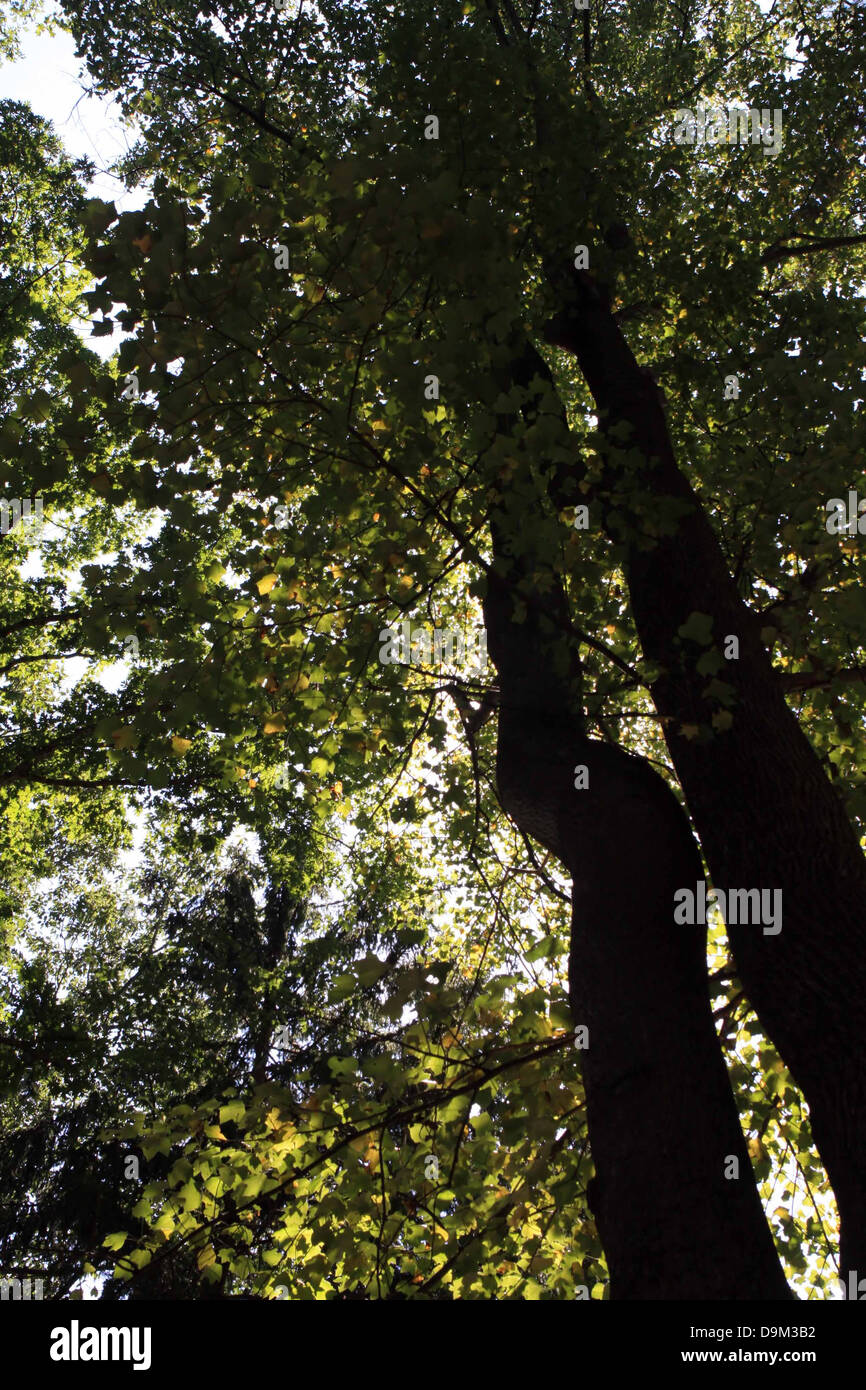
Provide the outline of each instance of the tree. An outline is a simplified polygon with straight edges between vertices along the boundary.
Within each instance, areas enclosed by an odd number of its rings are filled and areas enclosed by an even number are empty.
[[[143,129],[126,173],[150,181],[150,203],[136,214],[91,204],[91,310],[126,331],[117,371],[135,374],[139,395],[110,399],[94,377],[74,383],[66,437],[79,445],[94,410],[116,446],[92,485],[110,506],[160,515],[145,541],[84,572],[85,592],[62,601],[93,647],[134,625],[148,651],[120,692],[94,709],[63,706],[64,737],[33,751],[25,775],[151,789],[199,814],[214,806],[267,834],[281,769],[297,779],[318,834],[345,797],[361,836],[378,834],[383,803],[417,832],[414,845],[441,869],[444,849],[486,883],[503,849],[562,913],[554,856],[571,876],[570,1025],[590,1032],[581,1060],[595,1177],[588,1193],[617,1298],[786,1297],[787,1288],[759,1202],[712,1022],[702,925],[675,921],[676,894],[705,884],[695,831],[715,890],[782,894],[782,931],[729,921],[735,967],[723,1019],[748,999],[760,1019],[761,1054],[800,1162],[807,1148],[796,1114],[799,1086],[840,1211],[842,1271],[866,1265],[864,1193],[863,942],[862,769],[853,729],[862,713],[863,629],[857,538],[829,533],[826,502],[856,487],[862,426],[861,169],[855,157],[863,14],[811,4],[703,5],[700,15],[622,2],[575,14],[562,4],[526,3],[293,8],[175,5],[168,12],[81,1],[66,7],[94,80],[120,95]],[[293,1126],[266,1212],[325,1164],[337,1200],[346,1143],[365,1143],[364,1106],[386,1106],[368,1173],[396,1172],[384,1135],[407,1121],[397,1093],[422,1077],[396,1066],[389,1100],[337,1086],[313,1106],[338,1147],[326,1150],[281,1112],[233,1111],[267,1158],[285,1123]],[[673,108],[740,98],[783,113],[785,139],[775,155],[752,145],[679,145],[670,137]],[[391,662],[393,624],[459,630],[480,622],[482,604],[496,681],[443,667],[420,637]],[[241,1218],[198,1254],[206,1278],[255,1276]],[[509,846],[489,785],[495,705],[497,794],[521,838]],[[458,1235],[435,1280],[443,1290],[465,1266],[468,1246]],[[380,1292],[385,1207],[373,1268],[358,1249],[344,1253]],[[437,1058],[449,1080],[444,1025],[427,999]],[[186,1208],[170,1232],[204,1242],[204,1226]],[[451,998],[464,1024],[481,1025],[478,1000]],[[396,1272],[418,1267],[417,1231]]]
[[[313,864],[302,818],[284,837],[283,856],[296,846],[293,870],[285,867],[279,883],[237,846],[217,864],[198,846],[190,846],[182,825],[169,814],[162,818],[158,858],[150,851],[129,884],[117,884],[105,865],[88,864],[90,883],[83,887],[78,863],[59,874],[42,922],[28,925],[5,961],[3,1003],[16,1033],[3,1039],[3,1078],[0,1256],[4,1268],[48,1275],[47,1296],[68,1295],[88,1262],[98,1259],[104,1236],[124,1226],[135,1230],[148,1182],[157,1186],[184,1163],[151,1128],[154,1115],[172,1108],[187,1117],[212,1096],[247,1094],[253,1086],[303,1103],[298,1071],[319,1086],[332,1078],[326,1060],[352,1045],[357,1063],[383,1054],[374,1037],[358,1036],[358,1022],[376,1013],[368,991],[357,990],[328,1009],[328,986],[371,938],[389,947],[391,968],[403,966],[414,935],[382,918],[372,931],[350,897],[336,921],[325,922],[309,898],[321,875],[337,881],[334,862]],[[182,1248],[152,1270],[141,1267],[133,1297],[196,1297],[199,1274],[189,1251]],[[399,897],[394,869],[379,861],[378,876]],[[133,1115],[128,1143],[117,1137]],[[135,1143],[147,1129],[147,1141],[137,1153]],[[104,1298],[125,1289],[108,1284]],[[370,913],[373,884],[364,907]]]

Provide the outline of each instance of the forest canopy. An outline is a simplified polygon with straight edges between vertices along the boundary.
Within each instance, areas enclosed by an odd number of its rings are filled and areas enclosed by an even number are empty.
[[[59,0],[92,89],[118,100],[132,139],[115,172],[143,204],[130,212],[90,193],[94,165],[68,156],[51,125],[23,102],[0,100],[0,496],[0,800],[0,1274],[41,1277],[54,1298],[98,1279],[103,1299],[521,1299],[839,1297],[837,1278],[866,1267],[863,838],[866,833],[864,470],[863,10],[855,4],[525,0],[232,3]],[[745,140],[725,119],[709,139],[706,110],[766,112]],[[707,894],[727,911],[675,918],[673,892]],[[730,915],[731,892],[779,904],[778,919]],[[705,139],[674,139],[683,112],[704,121]]]

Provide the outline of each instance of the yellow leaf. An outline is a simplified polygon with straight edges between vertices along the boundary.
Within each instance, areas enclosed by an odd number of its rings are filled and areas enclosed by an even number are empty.
[[[267,734],[285,732],[286,728],[285,714],[281,712],[270,714],[265,718],[264,727],[264,733]]]
[[[203,1270],[216,1262],[216,1257],[215,1252],[211,1246],[206,1246],[199,1254],[197,1258],[197,1265],[199,1270]]]
[[[363,1162],[367,1163],[371,1171],[377,1171],[380,1163],[379,1145],[368,1135],[361,1135],[350,1142],[350,1147],[359,1154]]]
[[[264,576],[258,581],[257,586],[258,592],[262,595],[269,593],[278,582],[278,574],[271,573]]]
[[[680,731],[682,736],[689,740],[691,740],[697,737],[700,731],[698,725],[688,724],[682,724]]]
[[[176,736],[173,736],[171,741],[173,753],[179,756],[183,756],[189,749],[192,745],[192,740]]]

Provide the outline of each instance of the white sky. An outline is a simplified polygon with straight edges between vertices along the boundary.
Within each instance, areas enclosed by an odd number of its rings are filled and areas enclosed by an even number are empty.
[[[131,210],[147,201],[143,190],[133,194],[126,193],[122,184],[108,173],[107,166],[127,151],[133,141],[135,131],[123,125],[115,102],[84,95],[84,85],[77,76],[83,65],[76,55],[73,37],[65,32],[37,34],[33,26],[21,33],[21,58],[15,62],[5,62],[0,65],[0,96],[29,103],[37,113],[51,121],[59,138],[72,156],[86,156],[94,160],[100,170],[89,189],[91,195],[115,201],[119,211]]]

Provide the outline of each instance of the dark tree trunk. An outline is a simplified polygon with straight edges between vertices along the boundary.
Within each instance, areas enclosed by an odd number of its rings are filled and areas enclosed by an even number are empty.
[[[521,505],[510,490],[512,514],[494,508],[491,517],[495,562],[488,579],[485,613],[489,647],[501,684],[496,775],[502,804],[518,825],[557,855],[574,878],[569,993],[575,1024],[588,1027],[588,1047],[582,1057],[590,1141],[596,1172],[590,1200],[610,1270],[612,1299],[790,1299],[761,1205],[710,1010],[704,927],[680,928],[673,923],[674,890],[702,879],[701,861],[686,816],[666,784],[643,760],[584,736],[576,642],[568,640],[568,608],[559,580],[536,557],[519,554]],[[529,607],[525,621],[512,622],[512,599],[518,595]],[[581,763],[588,770],[588,788],[575,789],[574,768]],[[733,1158],[739,1177],[725,1176]]]
[[[605,528],[627,544],[627,574],[632,609],[645,657],[661,669],[652,691],[683,792],[716,887],[782,889],[782,931],[766,936],[759,925],[730,925],[729,935],[745,991],[808,1102],[814,1135],[835,1193],[841,1217],[843,1269],[866,1270],[866,861],[846,811],[791,710],[760,635],[760,621],[740,598],[711,525],[689,483],[676,466],[661,399],[651,376],[637,365],[603,294],[587,275],[548,269],[564,308],[547,327],[546,338],[574,354],[598,406],[603,430],[625,420],[646,467],[626,477],[612,449],[597,510]],[[708,677],[695,669],[703,649],[677,635],[693,611],[711,616],[713,640],[720,652],[729,633],[739,638],[739,659],[726,661],[718,674],[734,691],[733,725],[723,733],[711,729],[717,705],[707,695]],[[657,516],[670,498],[682,503],[682,517],[673,536],[648,537],[640,515]],[[583,475],[578,460],[573,470],[561,469],[551,487],[558,501]],[[701,726],[700,738],[684,738],[682,725]]]

